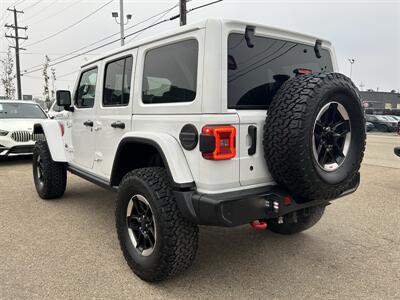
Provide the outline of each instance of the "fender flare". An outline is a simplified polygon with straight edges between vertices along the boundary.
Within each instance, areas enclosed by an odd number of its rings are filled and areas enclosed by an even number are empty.
[[[36,134],[44,134],[52,157],[53,161],[58,162],[67,162],[66,153],[65,153],[63,137],[62,137],[59,123],[55,120],[44,120],[39,123],[34,124],[33,133]]]
[[[112,184],[117,172],[116,168],[122,150],[126,144],[133,143],[138,143],[153,146],[159,153],[162,159],[168,174],[175,189],[190,189],[195,187],[193,177],[182,149],[177,140],[171,135],[164,133],[140,132],[132,132],[124,135],[119,142],[114,160],[111,174],[110,183]]]

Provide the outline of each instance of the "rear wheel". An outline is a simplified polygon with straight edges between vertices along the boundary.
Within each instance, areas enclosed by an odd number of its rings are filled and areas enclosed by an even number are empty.
[[[65,163],[55,162],[53,161],[46,141],[38,141],[35,146],[33,156],[33,174],[35,186],[38,193],[41,198],[47,200],[59,198],[64,194],[66,188],[67,176],[67,172]]]
[[[120,184],[116,212],[116,225],[121,248],[128,264],[135,274],[145,281],[160,281],[176,274],[188,268],[194,260],[198,244],[198,226],[184,219],[177,206],[166,171],[162,168],[145,168],[132,171],[125,176]]]
[[[279,219],[273,219],[268,221],[268,229],[273,232],[280,234],[287,235],[299,233],[308,229],[312,227],[319,222],[323,215],[325,210],[325,206],[314,206],[295,213],[296,215],[291,214],[283,218],[282,223],[279,223]]]

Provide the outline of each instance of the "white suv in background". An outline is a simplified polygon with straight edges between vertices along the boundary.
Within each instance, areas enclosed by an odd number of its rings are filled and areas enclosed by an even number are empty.
[[[33,130],[34,124],[48,118],[46,114],[38,104],[29,101],[11,100],[0,100],[0,156],[10,156],[32,154],[34,147],[36,141],[44,137],[42,134],[33,134]]]
[[[60,198],[66,190],[67,171],[118,193],[115,215],[117,232],[123,254],[132,270],[141,278],[148,281],[162,280],[187,268],[195,258],[198,242],[198,225],[233,227],[249,223],[254,227],[282,234],[292,234],[306,230],[318,222],[330,201],[356,191],[360,180],[359,171],[365,146],[365,121],[358,90],[350,79],[338,73],[333,47],[328,41],[302,34],[238,21],[208,20],[190,25],[106,53],[82,66],[73,93],[57,90],[57,104],[70,113],[63,123],[49,119],[35,124],[34,133],[45,133],[46,141],[37,142],[33,158],[33,173],[37,193],[44,199]]]

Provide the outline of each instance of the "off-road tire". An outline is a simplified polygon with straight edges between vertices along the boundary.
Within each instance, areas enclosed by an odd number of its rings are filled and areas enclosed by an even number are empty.
[[[42,199],[47,200],[56,199],[62,197],[66,189],[67,177],[66,163],[56,162],[53,161],[46,141],[38,141],[34,147],[33,158],[33,173],[34,181],[37,192]],[[38,157],[40,157],[42,174],[42,180],[39,179],[38,174]]]
[[[319,222],[323,215],[325,210],[325,206],[315,206],[307,209],[307,211],[305,215],[302,214],[297,216],[297,222],[293,222],[290,218],[284,219],[282,224],[278,224],[278,219],[273,219],[268,222],[268,229],[275,233],[286,235],[294,234],[299,233],[308,229],[312,227]]]
[[[313,199],[330,199],[335,198],[354,184],[359,176],[358,172],[361,164],[365,147],[365,120],[358,90],[349,78],[341,74],[335,73],[318,73],[320,74],[301,75],[285,82],[274,98],[269,109],[264,129],[264,138],[263,142],[265,157],[269,170],[276,182],[287,190],[294,196],[305,201]],[[349,115],[351,130],[351,138],[348,153],[343,163],[336,171],[328,172],[319,167],[314,157],[312,144],[315,120],[322,107],[328,103],[332,102],[332,99],[345,107]]]
[[[116,226],[121,248],[124,256],[129,266],[135,274],[145,281],[153,282],[163,280],[187,269],[194,261],[198,246],[198,226],[184,219],[177,205],[176,200],[173,194],[169,178],[164,168],[153,167],[139,169],[132,171],[125,175],[119,187],[118,198],[116,209]],[[127,206],[131,198],[139,194],[143,196],[147,199],[152,211],[156,226],[155,230],[157,236],[153,252],[148,256],[144,256],[136,250],[129,236],[127,222]]]

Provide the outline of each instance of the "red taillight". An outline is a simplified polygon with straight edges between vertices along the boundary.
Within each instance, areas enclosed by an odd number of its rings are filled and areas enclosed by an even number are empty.
[[[230,159],[236,156],[235,142],[236,136],[236,128],[232,126],[207,126],[202,128],[202,134],[200,140],[200,150],[204,158],[210,160],[223,160]]]

